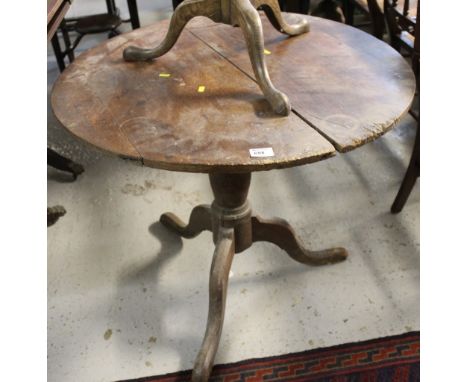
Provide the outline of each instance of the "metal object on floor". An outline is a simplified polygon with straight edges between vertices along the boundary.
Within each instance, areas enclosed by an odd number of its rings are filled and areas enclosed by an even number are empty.
[[[282,33],[293,36],[308,32],[309,26],[305,19],[300,19],[294,24],[289,24],[284,20],[277,0],[184,0],[175,10],[166,37],[157,47],[150,49],[145,49],[134,46],[127,47],[124,51],[123,56],[126,61],[146,61],[162,56],[173,47],[186,24],[193,18],[197,16],[205,16],[218,23],[222,23],[241,27],[247,44],[250,58],[258,84],[274,111],[279,115],[288,116],[291,110],[291,106],[287,95],[275,88],[270,79],[265,59],[262,24],[256,8],[262,7],[274,27]]]

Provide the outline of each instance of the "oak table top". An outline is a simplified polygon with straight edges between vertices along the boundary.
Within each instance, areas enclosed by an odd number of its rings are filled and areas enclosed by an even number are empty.
[[[267,22],[263,22],[267,64],[274,83],[291,98],[292,112],[288,117],[279,117],[272,111],[255,82],[241,30],[202,18],[192,20],[171,51],[154,61],[129,63],[122,59],[122,50],[130,44],[154,45],[164,37],[168,27],[168,20],[115,37],[80,55],[62,74],[55,84],[51,96],[54,113],[62,124],[74,135],[99,148],[126,158],[137,160],[148,166],[176,171],[240,173],[288,167],[314,162],[355,148],[378,137],[394,126],[411,105],[416,85],[411,68],[399,54],[386,44],[357,29],[328,20],[307,16],[311,32],[292,38],[280,34]],[[273,148],[274,157],[251,158],[249,149]],[[204,86],[204,92],[199,92],[199,86]]]
[[[52,92],[52,107],[59,120],[70,132],[101,149],[162,169],[208,173],[214,199],[211,205],[198,205],[192,210],[187,224],[170,212],[160,216],[160,223],[182,237],[192,238],[204,231],[212,231],[215,248],[210,273],[208,318],[204,338],[192,371],[192,382],[207,382],[213,365],[222,331],[230,268],[235,254],[244,251],[257,241],[270,242],[282,249],[294,260],[310,266],[320,266],[344,261],[349,253],[342,247],[314,250],[307,249],[286,221],[278,218],[266,219],[254,214],[247,198],[252,172],[293,166],[314,162],[357,147],[376,138],[391,128],[408,109],[413,98],[415,83],[411,68],[397,52],[377,39],[351,27],[309,16],[310,32],[287,38],[273,30],[269,22],[263,22],[266,58],[270,74],[278,89],[286,93],[291,101],[292,114],[282,118],[274,112],[255,82],[244,41],[239,29],[200,19],[191,22],[173,48],[155,61],[143,62],[124,62],[122,52],[128,45],[153,46],[163,39],[169,22],[160,23],[116,37],[81,55],[60,76]],[[251,157],[250,149],[271,148],[274,156]],[[192,5],[201,6],[202,2],[192,1]]]

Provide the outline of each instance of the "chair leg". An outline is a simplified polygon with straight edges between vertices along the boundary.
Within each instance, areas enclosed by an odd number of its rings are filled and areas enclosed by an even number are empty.
[[[63,55],[60,47],[60,43],[56,32],[52,37],[51,42],[56,59],[58,67],[61,72],[65,69],[65,64]]]
[[[309,13],[310,1],[311,0],[300,0],[299,3],[299,13],[303,14],[307,14]]]
[[[172,17],[167,34],[163,41],[156,47],[151,49],[146,49],[132,46],[127,47],[123,52],[123,56],[126,61],[147,61],[161,56],[168,52],[176,43],[185,25],[194,17],[199,16],[205,16],[217,21],[221,21],[221,4],[220,0],[184,0],[176,9]]]
[[[192,382],[206,382],[209,378],[219,343],[221,335],[224,318],[226,297],[227,291],[229,274],[234,254],[234,229],[221,227],[219,231],[218,238],[210,272],[209,291],[209,306],[208,319],[204,339],[200,350],[197,356],[192,374]]]
[[[128,10],[129,8],[130,20],[132,27],[132,29],[135,29],[140,28],[140,22],[138,12],[137,4],[136,0],[127,0]]]
[[[384,34],[385,28],[385,21],[383,12],[378,3],[377,0],[368,0],[368,4],[370,17],[372,22],[373,35],[378,38],[382,39]]]
[[[397,195],[391,207],[391,212],[394,214],[401,212],[413,188],[416,181],[420,175],[419,158],[419,147],[420,143],[419,134],[419,125],[418,129],[415,142],[411,159],[406,173],[399,190]]]
[[[108,37],[109,39],[117,36],[121,34],[121,32],[116,29],[111,30],[108,34]]]
[[[70,39],[68,31],[65,27],[62,27],[61,30],[65,45],[65,51],[69,61],[69,63],[72,63],[73,62],[75,58],[74,53],[74,49],[75,48],[71,49],[72,45]]]

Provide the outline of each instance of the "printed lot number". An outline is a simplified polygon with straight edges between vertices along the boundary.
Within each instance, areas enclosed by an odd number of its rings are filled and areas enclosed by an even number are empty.
[[[255,157],[273,157],[274,155],[273,149],[270,147],[266,148],[259,148],[249,149],[250,155],[250,157],[254,158]]]

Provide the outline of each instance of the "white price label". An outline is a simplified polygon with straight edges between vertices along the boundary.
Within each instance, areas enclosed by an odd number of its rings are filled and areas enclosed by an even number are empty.
[[[273,157],[274,155],[273,149],[270,147],[266,148],[261,148],[249,149],[250,155],[250,157],[254,158],[255,157]]]

